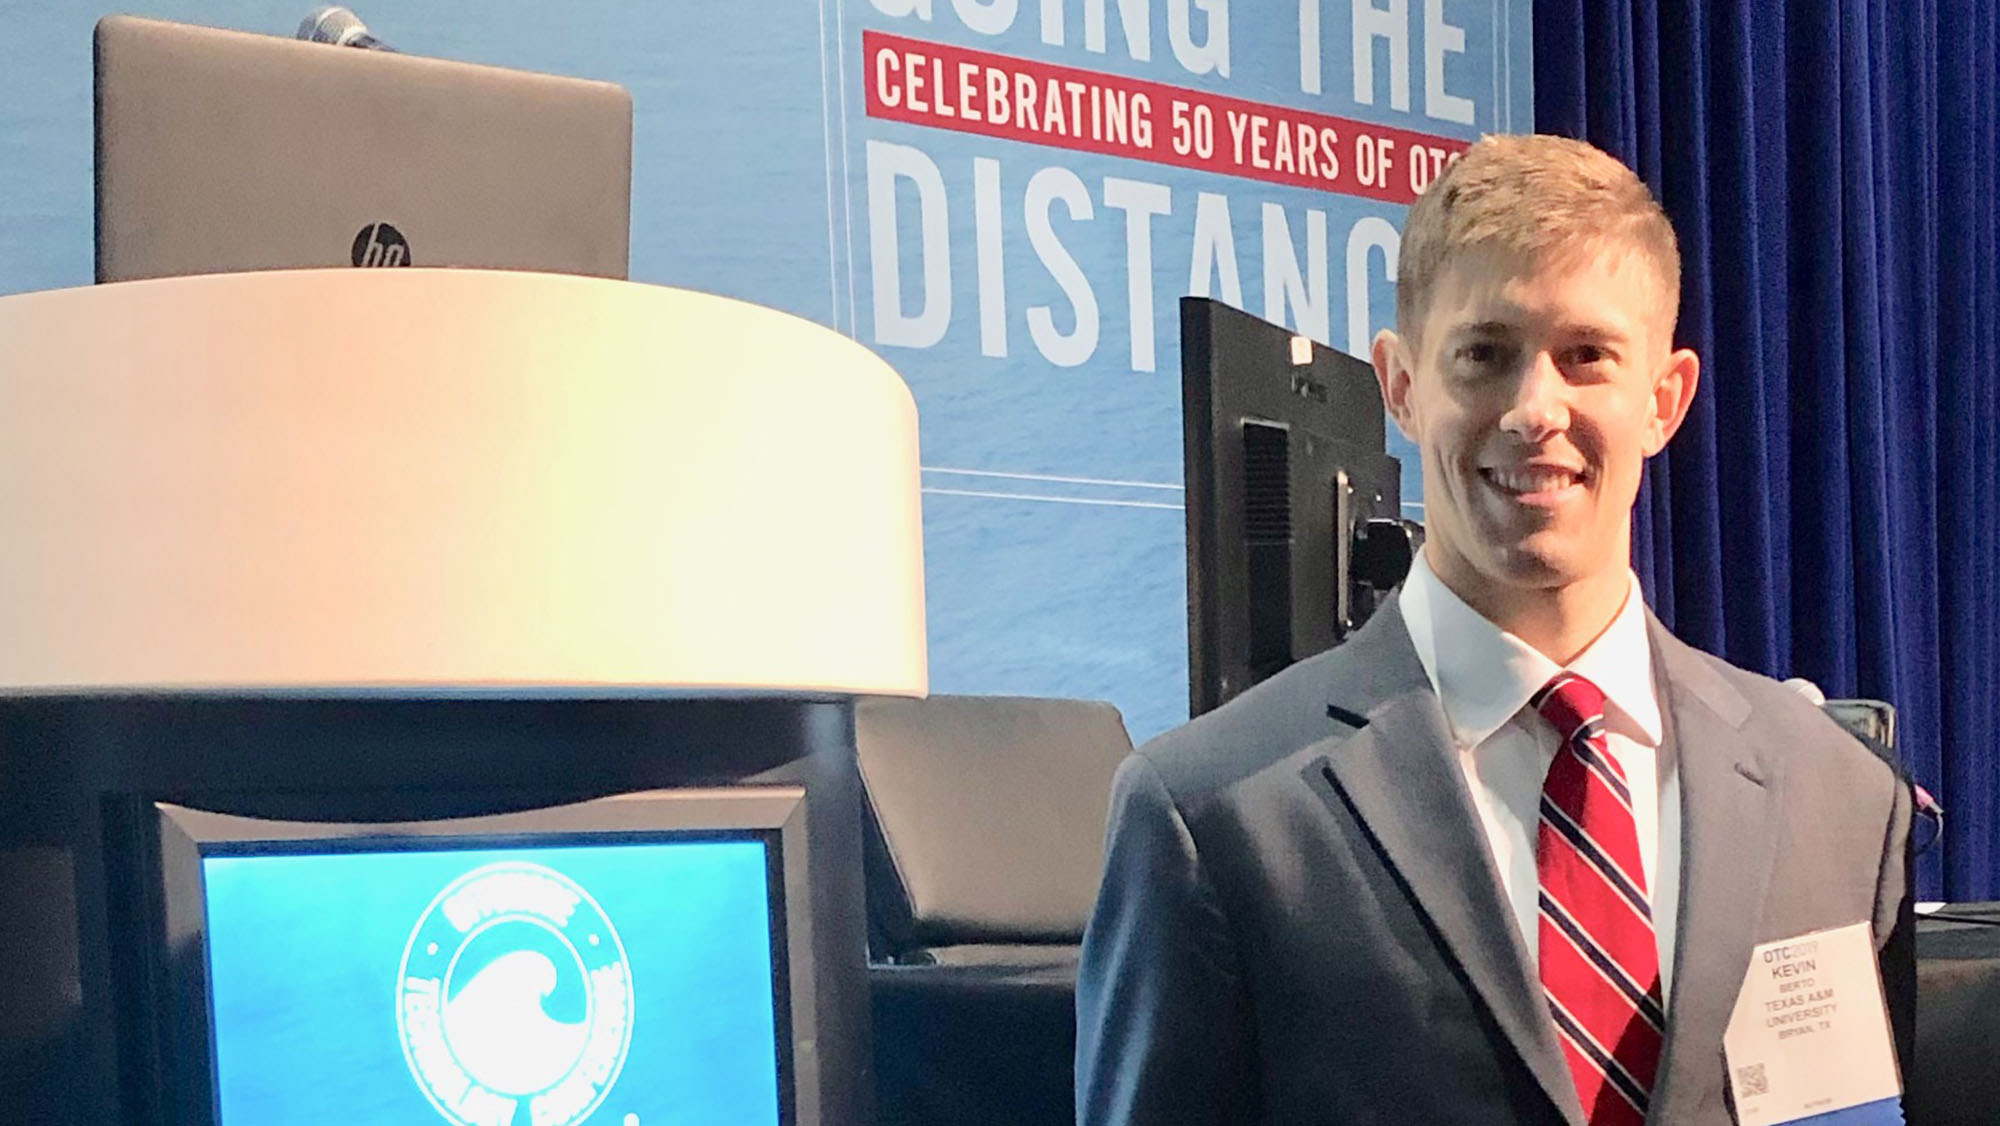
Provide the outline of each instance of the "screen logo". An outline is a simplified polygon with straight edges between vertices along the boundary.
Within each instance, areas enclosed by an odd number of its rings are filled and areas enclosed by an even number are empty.
[[[356,235],[351,248],[351,261],[355,267],[392,267],[412,265],[412,253],[408,241],[398,229],[386,222],[377,222],[363,227]]]
[[[560,873],[538,864],[509,861],[482,866],[454,880],[433,899],[412,929],[400,966],[396,1018],[404,1056],[419,1087],[444,1119],[459,1126],[507,1126],[520,1121],[542,1126],[573,1126],[590,1116],[604,1099],[625,1061],[633,1025],[632,987],[624,947],[610,921],[584,888]]]

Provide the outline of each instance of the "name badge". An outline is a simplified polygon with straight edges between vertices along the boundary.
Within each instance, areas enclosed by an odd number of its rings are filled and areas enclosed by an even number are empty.
[[[1810,1123],[1814,1126],[1871,1126],[1903,1123],[1900,1083],[1870,924],[1863,922],[1755,946],[1723,1043],[1739,1126]]]

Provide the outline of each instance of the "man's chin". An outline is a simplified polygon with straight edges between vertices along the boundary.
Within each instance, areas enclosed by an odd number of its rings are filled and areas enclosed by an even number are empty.
[[[1497,545],[1489,551],[1486,570],[1492,579],[1505,585],[1525,590],[1554,590],[1570,585],[1589,577],[1591,571],[1573,544],[1552,542],[1553,536],[1531,536],[1518,539],[1511,544]]]

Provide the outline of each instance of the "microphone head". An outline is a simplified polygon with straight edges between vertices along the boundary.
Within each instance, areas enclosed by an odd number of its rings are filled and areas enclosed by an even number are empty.
[[[1785,686],[1792,689],[1816,705],[1824,705],[1827,699],[1821,689],[1810,680],[1799,677],[1793,677],[1783,682]]]
[[[348,8],[341,6],[328,6],[317,10],[305,17],[299,26],[296,39],[339,46],[370,45],[375,41],[364,23]]]

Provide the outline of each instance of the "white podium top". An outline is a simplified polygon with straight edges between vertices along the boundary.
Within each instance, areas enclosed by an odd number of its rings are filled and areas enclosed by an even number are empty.
[[[924,694],[926,678],[916,414],[909,391],[886,363],[853,341],[799,318],[716,296],[600,279],[489,271],[346,269],[176,278],[8,297],[0,309],[0,690],[544,688]]]

